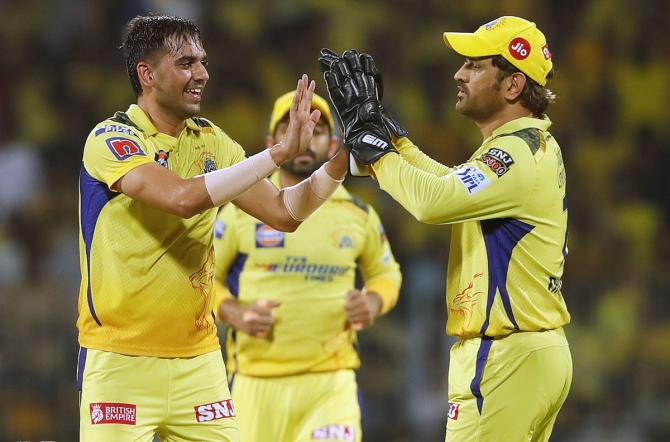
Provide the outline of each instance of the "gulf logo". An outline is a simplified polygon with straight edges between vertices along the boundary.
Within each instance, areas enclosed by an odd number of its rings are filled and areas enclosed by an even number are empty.
[[[280,248],[284,247],[285,239],[285,233],[278,231],[267,225],[260,223],[256,223],[256,234],[255,236],[256,248]]]

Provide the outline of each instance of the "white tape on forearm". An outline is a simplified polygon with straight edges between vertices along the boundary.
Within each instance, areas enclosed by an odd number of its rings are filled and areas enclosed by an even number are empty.
[[[319,207],[332,195],[343,180],[337,180],[331,177],[326,171],[324,164],[308,178],[295,185],[282,190],[284,204],[290,216],[297,221],[303,221]]]
[[[204,174],[205,184],[207,190],[215,206],[219,206],[235,198],[245,191],[254,184],[269,175],[278,167],[273,160],[270,154],[270,150],[267,149],[227,168],[218,170]]]

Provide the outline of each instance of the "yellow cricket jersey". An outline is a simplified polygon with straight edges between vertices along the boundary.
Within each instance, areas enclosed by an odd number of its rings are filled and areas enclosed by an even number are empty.
[[[348,325],[344,306],[346,293],[354,287],[356,267],[360,269],[367,290],[379,293],[383,300],[382,312],[388,311],[396,302],[401,281],[401,275],[378,216],[372,208],[350,195],[341,185],[334,194],[293,233],[278,232],[230,204],[224,206],[219,215],[215,229],[216,278],[225,283],[227,291],[220,290],[218,306],[227,296],[235,296],[241,304],[249,304],[261,299],[281,301],[281,305],[274,310],[276,320],[270,339],[260,339],[230,329],[227,340],[228,368],[230,373],[238,372],[250,376],[280,376],[358,367],[360,362],[355,346],[356,334]],[[271,178],[279,186],[279,172]]]
[[[570,319],[561,291],[564,260],[567,253],[567,211],[565,170],[559,145],[547,130],[551,124],[550,120],[526,117],[511,121],[496,129],[475,152],[468,162],[452,169],[437,163],[422,153],[407,138],[401,138],[396,145],[401,155],[387,155],[372,166],[380,186],[420,221],[436,224],[453,223],[447,280],[447,334],[465,338],[477,336],[504,336],[516,331],[537,331],[558,328],[568,323]]]
[[[212,310],[212,291],[214,272],[212,231],[216,216],[215,208],[188,219],[183,219],[132,199],[126,195],[109,190],[112,185],[133,168],[146,163],[156,162],[184,178],[227,167],[244,159],[244,150],[210,121],[199,118],[189,119],[178,139],[158,132],[140,107],[132,104],[126,113],[121,112],[97,125],[88,136],[84,149],[80,178],[80,262],[82,277],[79,299],[79,343],[84,347],[131,355],[167,357],[185,357],[203,354],[219,348]]]

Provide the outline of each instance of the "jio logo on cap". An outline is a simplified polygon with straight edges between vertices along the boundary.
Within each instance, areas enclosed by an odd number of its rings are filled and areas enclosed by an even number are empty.
[[[509,51],[512,56],[513,57],[518,60],[523,60],[525,59],[530,55],[531,47],[528,41],[520,37],[517,37],[510,42],[509,47]]]

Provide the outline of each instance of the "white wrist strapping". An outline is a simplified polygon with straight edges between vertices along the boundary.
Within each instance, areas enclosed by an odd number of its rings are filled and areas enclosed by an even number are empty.
[[[273,160],[270,154],[270,149],[265,150],[229,167],[204,174],[205,184],[207,190],[215,206],[219,206],[235,198],[257,182],[271,174],[278,167]]]
[[[293,186],[282,189],[283,201],[286,208],[290,216],[297,221],[303,221],[334,193],[337,188],[343,181],[332,178],[327,172],[324,164],[308,178]]]

